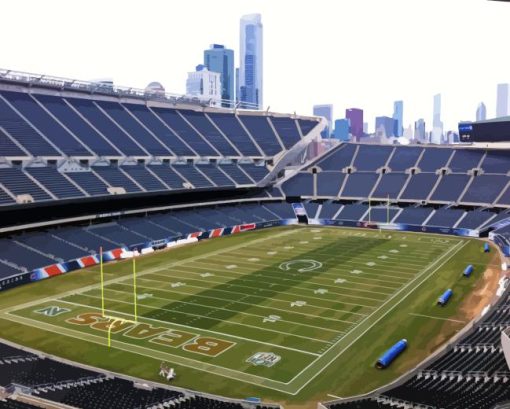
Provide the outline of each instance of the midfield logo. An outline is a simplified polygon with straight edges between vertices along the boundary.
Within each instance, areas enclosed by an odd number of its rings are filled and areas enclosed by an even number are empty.
[[[275,364],[281,360],[281,357],[273,353],[263,352],[258,352],[246,360],[246,362],[250,363],[256,366],[260,366],[271,367]]]
[[[34,311],[35,313],[44,315],[50,317],[54,317],[70,311],[72,311],[70,309],[64,308],[57,306],[49,306],[42,309],[36,310]]]

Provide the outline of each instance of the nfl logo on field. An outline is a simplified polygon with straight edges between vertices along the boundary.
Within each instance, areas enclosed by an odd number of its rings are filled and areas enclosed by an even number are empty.
[[[245,361],[248,362],[256,366],[262,366],[271,367],[279,361],[280,361],[281,357],[273,353],[265,352],[258,352]]]

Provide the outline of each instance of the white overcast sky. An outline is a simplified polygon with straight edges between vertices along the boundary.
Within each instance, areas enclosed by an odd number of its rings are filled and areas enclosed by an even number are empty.
[[[455,128],[459,119],[474,119],[477,103],[486,102],[489,118],[495,115],[496,83],[510,82],[510,4],[480,0],[153,0],[16,0],[2,2],[0,13],[0,67],[81,79],[113,78],[117,85],[144,87],[151,81],[160,81],[169,92],[184,93],[187,73],[202,61],[202,52],[212,43],[224,44],[237,52],[239,48],[239,19],[243,14],[261,13],[264,27],[264,103],[277,111],[311,114],[313,104],[333,103],[335,118],[343,117],[346,107],[363,107],[372,130],[375,115],[392,115],[393,100],[404,99],[404,126],[422,116],[431,125],[433,94],[441,92],[443,97],[442,118],[447,128]]]

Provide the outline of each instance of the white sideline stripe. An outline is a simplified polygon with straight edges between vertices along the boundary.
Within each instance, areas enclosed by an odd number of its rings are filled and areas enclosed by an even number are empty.
[[[238,339],[249,342],[263,344],[279,348],[290,350],[297,352],[315,356],[319,356],[321,355],[312,352],[304,351],[295,348],[278,345],[263,341],[259,341],[251,339],[236,335],[232,335],[219,332],[211,330],[199,329],[201,333],[208,333],[215,334],[215,336]],[[139,316],[138,318],[146,321],[152,321],[161,323],[164,325],[172,327],[172,326],[176,326],[188,329],[188,330],[197,331],[198,328],[189,326],[184,324],[173,323],[143,316]],[[62,299],[53,299],[52,301],[57,302],[61,302],[86,308],[91,308],[95,310],[101,310],[101,308],[83,304],[66,301]],[[104,311],[108,311],[117,315],[122,315],[132,317],[131,314],[121,312],[108,309]],[[60,329],[68,327],[63,326],[59,326]]]
[[[293,274],[289,273],[284,273],[286,274],[283,278],[280,274],[270,275],[255,274],[255,276],[261,278],[269,280],[275,280],[274,284],[278,284],[278,282],[285,282],[290,281],[302,284],[309,284],[324,287],[338,288],[337,285],[326,284],[322,282],[316,282],[321,277],[315,277],[315,280],[298,280],[290,278],[284,278]],[[242,280],[243,277],[249,277],[253,275],[248,272],[246,274],[229,271],[228,272],[209,268],[209,271],[215,271],[214,277],[240,280],[241,281],[251,281],[258,282],[258,280],[246,279]],[[394,292],[383,292],[360,289],[348,289],[356,292],[376,294],[387,296],[391,295]],[[199,275],[203,273],[186,270],[172,269],[172,271],[179,271],[183,273],[187,273]],[[322,278],[322,280],[328,283],[331,283],[332,279],[328,278]],[[235,275],[233,276],[224,275],[226,273]],[[211,283],[215,283],[214,281],[210,281]],[[216,274],[218,273],[224,273],[224,274]]]
[[[264,298],[267,299],[266,297],[259,296],[255,294],[250,294],[242,293],[235,291],[200,286],[187,284],[187,287],[197,288],[201,289],[210,290],[229,293],[240,295],[248,295],[252,297]],[[279,294],[292,296],[293,297],[299,297],[307,299],[312,299],[320,301],[336,303],[339,301],[337,301],[325,298],[316,297],[286,292],[278,292]],[[374,306],[369,306],[358,304],[350,303],[342,301],[341,303],[347,305],[352,305],[357,307],[370,308],[377,308]],[[160,280],[157,280],[143,277],[141,280],[157,282],[158,283],[164,283]],[[292,302],[287,300],[281,300],[272,298],[269,300],[277,301],[281,301],[287,303]],[[327,309],[341,312],[345,310],[339,310],[328,308]],[[327,308],[325,307],[315,306],[321,308]],[[366,314],[358,314],[361,315],[366,316]],[[254,289],[251,287],[246,287],[247,288]],[[348,311],[344,312],[353,313]]]
[[[373,301],[378,303],[383,302],[386,298],[382,299],[378,299],[367,297],[352,295],[347,294],[328,290],[329,293],[345,297],[354,298],[365,300]],[[231,281],[217,281],[209,280],[206,282],[250,288],[253,290],[264,290],[275,291],[269,289],[257,287],[249,286],[244,286],[237,284],[229,284]],[[181,279],[190,279],[189,275],[185,276],[191,272],[181,272],[181,276],[176,276],[172,274],[161,274],[155,273],[155,275]],[[308,288],[295,285],[291,288],[307,291],[313,291],[315,288]],[[237,278],[236,280],[243,282],[251,283],[251,282],[260,284],[260,282],[256,280],[251,280],[247,279]],[[234,277],[228,277],[218,274],[213,277],[232,279]],[[320,287],[327,287],[323,284],[313,283],[308,283]],[[327,286],[337,289],[340,288],[337,286]],[[275,285],[283,285],[285,284],[272,283]],[[297,281],[295,280],[285,279],[288,281]],[[180,270],[174,270],[171,271],[180,272]],[[199,273],[190,273],[195,274],[199,275]]]
[[[156,290],[168,293],[172,293],[190,297],[206,298],[233,303],[247,305],[256,308],[260,308],[269,309],[274,311],[275,307],[258,304],[247,303],[242,301],[237,301],[232,299],[228,299],[203,295],[199,293],[188,293],[167,289],[163,289],[160,287],[152,287],[144,285],[139,285],[136,287],[151,290]],[[301,315],[324,320],[336,322],[343,322],[352,323],[348,321],[339,320],[332,318],[319,316],[321,315],[308,314],[295,309],[291,310],[279,308],[280,311],[285,311],[294,314]],[[329,308],[315,306],[307,303],[306,307],[312,307],[339,312],[348,313],[356,315],[366,316],[366,314],[362,314],[343,310],[337,310]],[[273,298],[269,301],[279,301],[290,305],[291,301],[277,300]],[[250,297],[264,298],[266,297],[247,295],[238,292],[239,295],[244,295]],[[130,284],[116,283],[120,285],[132,287]],[[110,288],[104,288],[113,291],[118,291]],[[165,299],[160,297],[151,297],[154,298]],[[216,308],[212,306],[207,306],[210,308]],[[166,283],[159,281],[161,283],[167,285]],[[175,302],[179,302],[179,300],[174,300]],[[125,291],[120,291],[126,293]]]
[[[409,315],[420,317],[428,318],[433,319],[439,320],[448,321],[459,323],[463,323],[464,324],[468,322],[466,321],[453,319],[437,317],[433,316],[415,313],[409,313]]]
[[[230,247],[226,247],[218,250],[176,261],[164,267],[157,267],[145,270],[143,272],[137,273],[137,277],[139,277],[159,271],[164,271],[171,267],[180,265],[197,260],[221,254],[228,251],[253,245],[254,243],[265,242],[284,236],[286,236],[300,232],[300,229],[294,230],[287,230],[274,235],[270,238],[264,237]],[[54,296],[33,300],[23,304],[13,306],[0,310],[0,314],[30,307],[32,305],[36,305],[43,302],[54,299],[55,295]],[[112,283],[124,281],[130,277],[128,273],[126,276],[118,277],[104,282],[105,285]],[[79,291],[87,291],[96,288],[100,288],[101,283],[97,283],[79,289]],[[70,295],[77,293],[76,289],[57,294],[60,297]],[[79,271],[85,271],[97,273],[97,272],[86,268]]]
[[[327,368],[330,364],[336,360],[375,325],[385,317],[395,308],[411,294],[422,284],[444,265],[468,243],[467,241],[459,241],[458,243],[449,249],[431,264],[428,266],[409,283],[401,288],[397,293],[377,309],[384,308],[384,306],[408,287],[423,276],[429,269],[434,267],[435,264],[442,261],[435,269],[423,278],[420,282],[413,286],[413,290],[404,295],[399,301],[390,307],[386,313],[385,313],[367,328],[344,348],[335,355],[333,359],[329,360],[321,369],[307,379],[292,395],[296,395],[313,380]],[[318,360],[318,358],[304,369],[289,382],[291,382],[299,376]],[[366,320],[370,318],[370,316],[362,320],[358,325],[361,325]],[[330,349],[334,348],[347,334],[338,341]],[[378,311],[376,310],[370,315],[372,315]]]
[[[194,302],[184,301],[172,299],[167,299],[155,296],[153,296],[149,299],[159,299],[168,302],[186,304],[208,308],[212,310],[213,312],[219,310],[231,312],[238,314],[260,318],[265,318],[268,316],[239,311],[228,309],[229,308],[211,306]],[[327,328],[301,323],[289,320],[282,319],[278,322],[284,322],[301,326],[304,326],[330,332],[337,333],[338,331]],[[153,308],[167,311],[171,311],[188,315],[195,315],[176,310],[168,309],[154,306]],[[106,288],[104,289],[108,291],[112,291],[132,296],[132,292],[123,291]],[[88,292],[80,295],[89,296],[93,298],[97,298],[101,299],[101,297],[93,296]],[[220,320],[223,322],[234,322],[236,321]],[[316,319],[320,317],[311,315],[311,317]],[[138,305],[147,306],[147,304],[142,304],[138,303]],[[273,308],[265,307],[271,309],[274,314],[274,308]],[[265,326],[260,329],[266,330]],[[207,316],[201,316],[207,318],[211,318]],[[159,290],[163,292],[167,290]],[[134,305],[133,303],[129,303],[130,305]],[[188,296],[193,297],[193,294]],[[116,298],[111,300],[116,301]],[[156,290],[158,288],[151,288]],[[290,313],[291,311],[286,311]]]
[[[269,332],[273,332],[277,333],[291,337],[295,337],[317,342],[328,344],[332,343],[329,341],[321,340],[314,338],[304,336],[300,335],[292,334],[282,331],[275,330],[249,324],[240,323],[238,322],[209,317],[209,316],[197,314],[183,312],[176,310],[172,310],[161,307],[156,307],[140,303],[136,305],[147,308],[151,310],[159,310],[166,311],[178,314],[214,320],[225,324],[237,325],[256,329]],[[105,301],[106,300],[129,305],[134,305],[130,302],[124,301],[116,299],[105,297]],[[76,296],[88,297],[96,299],[101,300],[101,297],[88,295],[81,293]],[[75,303],[81,305],[84,307],[90,306],[87,304]],[[161,322],[167,322],[168,325],[172,325],[174,323],[166,321]],[[194,327],[197,332],[201,329],[198,327]],[[324,330],[324,328],[320,328],[318,329]],[[262,315],[260,318],[264,318]],[[61,301],[68,302],[63,300]],[[69,302],[74,303],[76,302]]]

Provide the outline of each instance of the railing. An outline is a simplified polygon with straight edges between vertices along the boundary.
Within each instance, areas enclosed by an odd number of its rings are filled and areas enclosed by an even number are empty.
[[[243,101],[223,100],[215,100],[208,98],[202,98],[195,96],[169,93],[164,91],[145,89],[114,85],[113,83],[97,81],[98,82],[80,80],[11,70],[0,68],[0,81],[50,88],[61,90],[76,91],[109,96],[114,96],[120,98],[133,98],[137,99],[158,101],[170,103],[175,105],[180,104],[189,104],[207,107],[221,106],[227,108],[231,106],[232,110],[239,108],[253,110],[259,110],[258,104]]]

